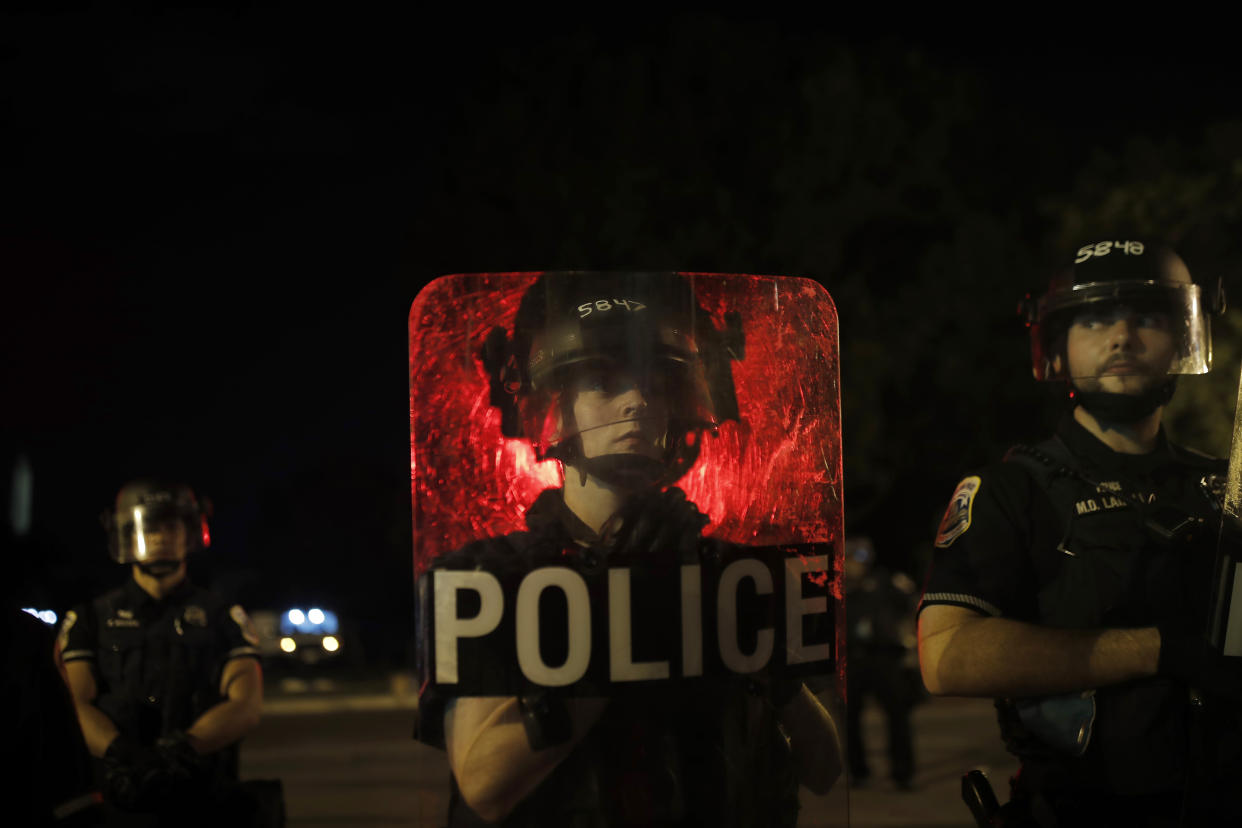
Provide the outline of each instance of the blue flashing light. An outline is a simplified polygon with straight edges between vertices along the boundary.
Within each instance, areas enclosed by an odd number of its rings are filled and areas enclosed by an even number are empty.
[[[50,626],[54,626],[58,620],[57,614],[51,610],[41,610],[33,608],[22,608],[24,612],[29,614]]]
[[[299,609],[290,609],[281,619],[280,628],[281,634],[286,636],[295,634],[312,635],[335,635],[339,630],[339,621],[335,612],[318,608],[313,608],[305,612]]]

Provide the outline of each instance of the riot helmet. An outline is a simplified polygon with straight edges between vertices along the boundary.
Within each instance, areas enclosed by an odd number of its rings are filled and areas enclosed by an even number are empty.
[[[206,501],[201,501],[189,486],[182,483],[147,478],[127,482],[118,492],[113,511],[103,513],[102,520],[108,533],[110,555],[117,563],[138,565],[150,574],[157,575],[175,571],[190,552],[211,545],[208,521],[210,506]]]
[[[1138,420],[1171,399],[1176,375],[1208,373],[1211,362],[1210,314],[1223,310],[1224,300],[1219,284],[1207,297],[1193,281],[1183,260],[1167,246],[1133,239],[1090,243],[1077,249],[1073,263],[1054,274],[1047,292],[1037,302],[1027,298],[1022,308],[1030,335],[1032,371],[1037,380],[1068,382],[1071,398],[1106,419],[1121,422]],[[1101,359],[1075,359],[1071,357],[1070,336],[1075,325],[1095,331],[1124,327],[1126,344]],[[1108,389],[1101,386],[1101,375],[1119,378]],[[1123,384],[1120,379],[1148,378]]]
[[[502,411],[502,433],[530,440],[539,459],[554,458],[610,482],[631,485],[664,485],[679,479],[697,460],[701,434],[713,431],[723,420],[739,418],[730,361],[741,357],[743,342],[738,315],[728,315],[724,331],[716,328],[709,313],[700,306],[690,280],[677,273],[546,272],[524,294],[510,335],[500,328],[492,329],[481,356],[492,383],[491,402]],[[591,400],[618,401],[614,404],[591,406]]]

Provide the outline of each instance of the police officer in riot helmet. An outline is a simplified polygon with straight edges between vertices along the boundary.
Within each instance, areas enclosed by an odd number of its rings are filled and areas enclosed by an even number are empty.
[[[519,558],[532,568],[550,562],[586,570],[620,562],[675,578],[676,566],[699,557],[710,542],[699,536],[708,519],[674,484],[697,460],[700,439],[726,417],[737,418],[729,360],[741,353],[741,332],[736,322],[719,331],[699,305],[689,281],[672,273],[544,274],[524,295],[511,333],[494,329],[481,354],[506,436],[530,439],[540,456],[558,459],[564,470],[564,488],[545,490],[526,512],[528,531],[470,544],[435,565]],[[523,697],[460,697],[440,712],[424,699],[419,738],[428,738],[441,722],[453,778],[449,825],[472,825],[480,820],[508,825],[792,825],[797,818],[797,783],[826,792],[841,770],[835,728],[820,702],[799,682],[710,682],[694,693],[671,690],[648,696],[564,695],[536,689]],[[749,710],[752,731],[736,727]],[[633,635],[668,633],[641,629],[642,614]]]
[[[242,608],[192,584],[187,577],[187,556],[210,543],[207,509],[188,485],[147,479],[127,483],[116,496],[115,508],[103,516],[112,558],[131,570],[125,584],[67,613],[57,643],[87,745],[94,758],[112,824],[211,825],[220,819],[247,825],[265,818],[262,806],[237,783],[237,742],[257,725],[261,713],[262,689],[257,635]]]
[[[1218,486],[1224,463],[1170,442],[1161,423],[1178,375],[1207,373],[1210,363],[1209,313],[1224,308],[1220,288],[1205,295],[1179,256],[1165,246],[1127,238],[1084,244],[1038,302],[1026,304],[1035,378],[1063,386],[1071,405],[1053,437],[1033,446],[1014,446],[1003,460],[961,480],[944,516],[918,617],[923,680],[933,694],[995,697],[1005,745],[1022,760],[1001,824],[1052,826],[1237,824],[1242,808],[1236,789],[1242,747],[1236,710],[1242,699],[1242,670],[1208,646],[1205,635],[1219,513]]]

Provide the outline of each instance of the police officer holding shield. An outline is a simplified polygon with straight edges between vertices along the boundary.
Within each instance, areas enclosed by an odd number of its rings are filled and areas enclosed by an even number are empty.
[[[690,283],[675,274],[545,274],[524,295],[512,333],[495,329],[481,354],[506,436],[523,436],[564,467],[564,487],[544,491],[526,512],[527,531],[473,543],[435,563],[437,567],[527,570],[554,564],[594,573],[607,566],[626,565],[660,594],[676,588],[679,566],[711,554],[712,544],[699,535],[708,519],[674,484],[697,460],[701,436],[724,416],[736,416],[725,336],[698,305]],[[740,676],[636,693],[565,695],[536,687],[522,696],[463,696],[443,704],[425,695],[420,708],[420,738],[445,744],[453,774],[449,825],[705,825],[790,826],[797,821],[799,783],[825,793],[842,770],[836,729],[826,710],[801,682]],[[645,606],[635,614],[634,642],[670,636],[654,606]]]
[[[113,824],[174,825],[245,824],[261,819],[259,804],[237,784],[238,741],[258,724],[263,701],[257,635],[243,609],[187,581],[187,554],[210,543],[206,510],[188,485],[155,480],[139,480],[126,484],[117,495],[115,509],[104,515],[112,558],[132,571],[125,584],[67,613],[56,642],[88,748],[93,756]]]
[[[1161,418],[1179,375],[1207,373],[1210,362],[1209,312],[1223,308],[1221,292],[1206,297],[1178,256],[1166,247],[1132,238],[1084,244],[1028,313],[1035,378],[1064,384],[1072,408],[1051,438],[1031,446],[1015,446],[1003,460],[961,480],[942,520],[919,617],[921,675],[932,694],[996,697],[1003,739],[1022,764],[1002,813],[1005,825],[1067,826],[1237,824],[1242,808],[1236,788],[1242,753],[1238,713],[1242,698],[1242,669],[1207,645],[1208,608],[1219,518],[1219,488],[1225,464],[1168,441]]]

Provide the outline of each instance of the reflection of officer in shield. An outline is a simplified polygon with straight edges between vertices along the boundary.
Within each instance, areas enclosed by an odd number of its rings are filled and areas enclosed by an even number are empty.
[[[526,512],[528,531],[473,543],[435,565],[498,567],[518,559],[526,569],[551,563],[587,571],[618,562],[675,580],[678,565],[711,553],[714,544],[699,535],[708,520],[674,483],[694,464],[703,433],[737,412],[729,364],[729,334],[716,329],[685,279],[671,274],[545,274],[524,295],[511,336],[494,329],[482,353],[506,436],[529,438],[541,455],[561,461],[565,486],[544,491]],[[569,696],[538,688],[521,697],[458,697],[443,709],[443,734],[453,775],[450,825],[471,825],[478,819],[510,825],[795,825],[799,782],[817,793],[827,792],[841,771],[836,726],[814,696],[797,680],[758,681],[741,675],[681,685],[666,684],[647,694]],[[424,704],[421,733],[436,732],[436,706]],[[647,608],[637,613],[634,638],[671,631],[642,629]]]

